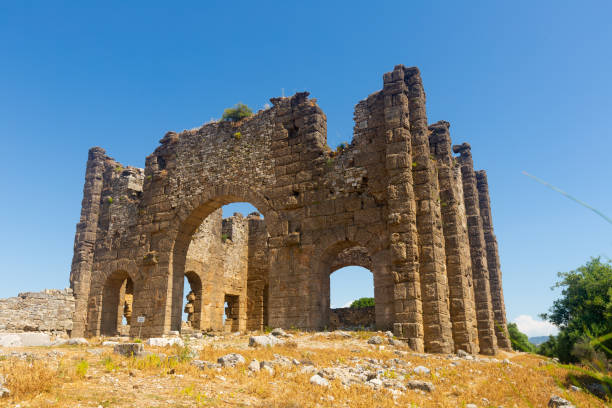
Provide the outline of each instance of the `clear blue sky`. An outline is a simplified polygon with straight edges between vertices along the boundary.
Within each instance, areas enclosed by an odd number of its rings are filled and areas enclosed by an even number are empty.
[[[499,240],[508,318],[545,312],[557,294],[548,289],[556,281],[556,272],[574,269],[593,255],[612,256],[612,226],[592,213],[520,174],[527,170],[612,215],[612,172],[610,164],[612,99],[612,4],[608,1],[493,1],[293,2],[129,2],[107,1],[91,8],[86,2],[35,2],[25,1],[0,3],[0,133],[1,137],[0,184],[0,297],[15,295],[18,291],[67,286],[75,227],[79,214],[87,149],[97,144],[122,163],[141,167],[166,131],[192,128],[221,115],[223,109],[240,101],[258,109],[275,96],[308,89],[328,116],[328,141],[331,146],[351,139],[353,106],[382,85],[382,74],[401,64],[420,67],[427,95],[429,121],[449,120],[454,142],[471,142],[477,167],[488,170],[496,232]],[[352,292],[347,289],[332,303],[341,304]],[[366,274],[361,280],[371,286]]]

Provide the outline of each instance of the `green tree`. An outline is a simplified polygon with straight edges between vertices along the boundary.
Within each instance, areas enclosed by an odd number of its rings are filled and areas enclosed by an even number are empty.
[[[533,344],[529,342],[527,335],[519,331],[516,323],[508,323],[507,327],[512,345],[512,347],[514,350],[526,352],[535,352],[536,348]]]
[[[352,302],[350,306],[352,308],[359,308],[372,307],[375,305],[374,298],[370,297],[363,297]]]
[[[222,117],[222,121],[237,122],[247,117],[252,116],[253,112],[247,105],[241,103],[237,103],[234,107],[225,109]]]
[[[581,360],[586,356],[595,354],[585,349],[587,343],[598,353],[604,353],[608,358],[612,357],[612,338],[602,341],[596,339],[612,332],[612,265],[610,261],[602,262],[600,257],[592,259],[584,265],[570,272],[562,272],[558,274],[560,280],[552,288],[562,288],[561,298],[554,301],[548,313],[540,316],[560,327],[560,333],[553,341],[549,340],[541,348],[544,353],[554,349],[554,355],[566,363]]]

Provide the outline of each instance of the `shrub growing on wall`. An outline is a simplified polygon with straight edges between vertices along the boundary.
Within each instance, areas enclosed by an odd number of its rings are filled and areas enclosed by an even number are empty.
[[[225,109],[222,117],[222,121],[237,122],[247,117],[252,116],[253,112],[247,105],[241,103],[237,103],[234,107]]]
[[[356,300],[351,303],[350,307],[353,308],[361,308],[370,307],[375,305],[374,298],[370,297],[365,297]]]

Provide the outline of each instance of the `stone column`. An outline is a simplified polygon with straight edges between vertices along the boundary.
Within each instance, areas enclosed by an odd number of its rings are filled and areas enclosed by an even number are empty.
[[[409,103],[410,128],[412,151],[412,164],[413,186],[415,197],[419,252],[419,270],[423,308],[425,348],[426,352],[448,353],[453,351],[452,328],[450,318],[446,269],[446,259],[439,198],[438,176],[430,152],[424,90],[418,68],[405,68],[404,73]]]
[[[420,352],[424,351],[424,335],[421,296],[421,289],[419,277],[418,240],[416,221],[416,213],[411,166],[413,162],[410,139],[409,105],[404,78],[404,68],[398,65],[391,73],[384,74],[384,118],[386,137],[386,145],[385,160],[388,177],[387,194],[389,215],[387,219],[390,237],[390,270],[395,282],[394,298],[395,302],[395,315],[394,332],[396,336],[406,341],[413,350]]]
[[[511,344],[508,333],[504,299],[503,294],[502,281],[497,240],[493,230],[490,201],[487,177],[486,171],[481,170],[476,172],[477,186],[479,197],[480,214],[482,220],[486,250],[492,304],[495,322],[495,328],[498,345],[503,348],[507,349],[511,349]]]
[[[489,282],[489,273],[487,265],[486,247],[480,211],[476,177],[473,164],[470,144],[464,143],[459,146],[453,146],[453,151],[460,154],[459,160],[463,179],[464,199],[466,210],[474,286],[479,343],[480,353],[492,355],[497,354],[497,341],[495,333],[493,313]]]
[[[450,123],[441,121],[429,126],[431,154],[436,158],[440,193],[440,202],[445,242],[446,265],[449,284],[450,308],[454,345],[456,350],[460,349],[474,354],[478,352],[478,337],[474,299],[469,240],[467,230],[467,224],[463,202],[463,192],[460,168],[455,164],[451,151],[451,140],[449,132]]]
[[[85,335],[92,268],[100,208],[100,204],[103,181],[104,163],[106,158],[105,150],[99,147],[94,147],[89,150],[84,185],[81,215],[76,230],[73,257],[70,276],[70,285],[74,292],[76,302],[75,308],[73,329],[71,335],[75,337],[81,337]]]

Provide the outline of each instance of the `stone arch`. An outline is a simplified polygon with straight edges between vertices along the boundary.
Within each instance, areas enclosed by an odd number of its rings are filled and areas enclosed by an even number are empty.
[[[101,335],[113,336],[120,333],[120,328],[123,318],[126,318],[128,326],[131,324],[132,316],[132,310],[134,291],[134,279],[124,270],[116,270],[105,277],[101,292],[101,298],[100,321],[99,330]]]
[[[369,270],[373,275],[376,316],[376,327],[380,329],[389,329],[393,322],[393,280],[387,270],[384,251],[373,252],[367,247],[355,241],[344,240],[335,243],[323,251],[319,258],[317,269],[321,298],[318,303],[321,307],[320,313],[321,317],[320,326],[325,327],[329,321],[330,311],[330,277],[332,273],[341,268],[348,266],[360,266]]]
[[[173,330],[180,330],[182,313],[183,281],[185,274],[185,266],[187,253],[193,234],[204,220],[213,212],[225,205],[234,202],[249,202],[263,214],[269,234],[280,235],[283,230],[283,227],[276,212],[267,198],[247,186],[243,186],[234,184],[212,187],[196,197],[177,211],[178,224],[173,241],[168,274],[169,283],[168,298],[170,314],[166,315],[165,326]]]
[[[203,290],[201,277],[195,272],[190,270],[185,272],[185,277],[189,283],[191,291],[187,296],[187,301],[188,301],[184,310],[188,315],[188,322],[191,328],[198,330],[201,329],[201,323],[203,319],[202,313],[203,311],[202,305],[203,301]]]

